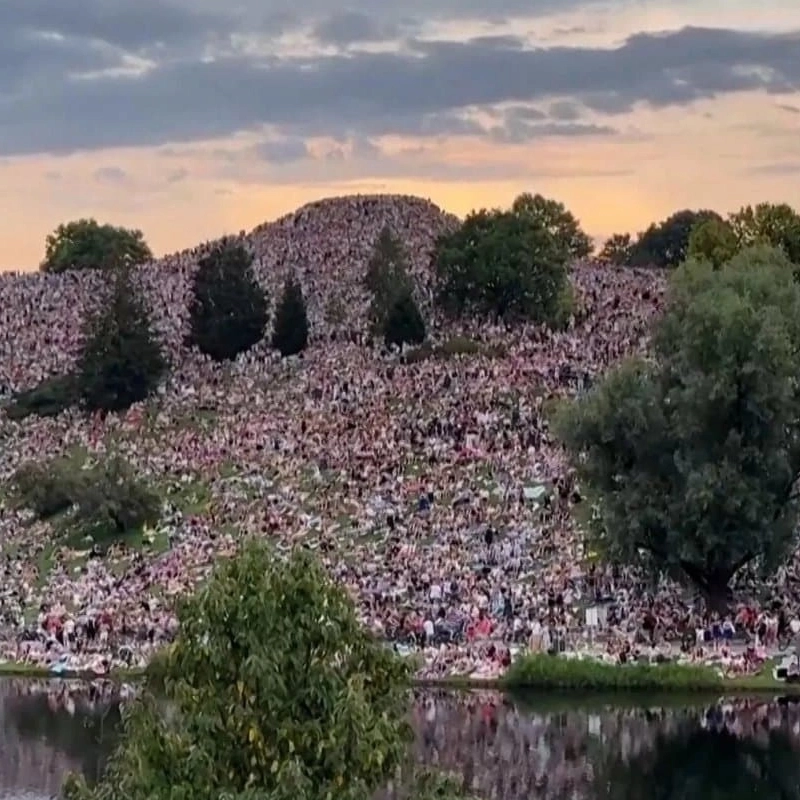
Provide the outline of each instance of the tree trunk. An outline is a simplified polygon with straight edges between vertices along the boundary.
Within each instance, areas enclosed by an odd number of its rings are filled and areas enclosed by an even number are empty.
[[[709,611],[716,612],[723,618],[729,613],[733,599],[732,592],[728,584],[730,581],[719,579],[709,581],[704,590],[704,593]]]

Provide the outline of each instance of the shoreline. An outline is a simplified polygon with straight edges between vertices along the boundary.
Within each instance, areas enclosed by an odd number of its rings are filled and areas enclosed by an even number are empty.
[[[645,684],[623,681],[613,685],[591,685],[577,681],[570,682],[567,675],[558,680],[542,674],[539,680],[512,680],[505,676],[497,678],[475,678],[457,675],[434,678],[414,678],[411,686],[415,689],[435,689],[455,691],[492,691],[510,693],[549,692],[567,696],[582,696],[589,697],[657,694],[666,696],[723,694],[730,695],[759,694],[775,694],[800,697],[800,683],[788,683],[774,680],[767,671],[757,674],[734,678],[720,678],[718,683],[710,684],[706,681],[678,683],[666,679],[661,685],[657,680]],[[55,672],[47,668],[18,662],[0,663],[0,678],[11,678],[35,680],[67,680],[91,682],[106,681],[115,683],[138,682],[147,678],[147,668],[116,669],[102,675],[89,670]],[[656,675],[661,666],[637,665],[626,666],[587,664],[591,670],[600,667],[603,672],[620,676],[622,670],[645,667]]]

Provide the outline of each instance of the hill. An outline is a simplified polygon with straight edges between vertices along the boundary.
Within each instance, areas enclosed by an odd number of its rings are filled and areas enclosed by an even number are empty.
[[[124,644],[141,660],[172,634],[171,598],[204,577],[219,555],[231,551],[243,531],[269,536],[281,547],[300,541],[322,553],[327,564],[358,598],[366,623],[397,643],[413,639],[424,616],[433,614],[430,599],[455,590],[448,605],[452,613],[469,615],[479,593],[492,598],[503,584],[526,615],[546,607],[548,589],[562,594],[571,586],[583,586],[583,547],[564,504],[538,507],[526,490],[541,485],[569,496],[571,478],[549,434],[545,411],[554,398],[580,390],[614,361],[645,346],[649,322],[659,305],[664,283],[658,272],[575,266],[572,275],[582,312],[566,332],[552,334],[527,325],[510,332],[488,327],[465,332],[480,342],[472,356],[403,364],[333,332],[363,330],[365,298],[360,285],[370,250],[382,227],[388,223],[405,242],[424,293],[428,284],[428,257],[435,238],[458,221],[427,201],[394,195],[326,199],[240,236],[256,255],[258,276],[275,296],[287,270],[296,269],[310,302],[313,344],[300,362],[280,362],[264,348],[256,348],[234,365],[212,365],[181,348],[190,275],[206,244],[151,264],[139,271],[175,367],[161,395],[123,418],[87,419],[73,412],[50,420],[0,421],[0,476],[5,483],[23,461],[65,455],[76,470],[114,453],[126,458],[165,498],[161,525],[97,558],[58,539],[51,522],[38,522],[5,499],[0,520],[0,544],[5,560],[2,613],[9,630],[23,619],[31,625],[44,602],[58,623],[108,628],[108,640],[90,639],[82,654],[67,654],[77,667],[105,656],[119,662]],[[7,390],[27,387],[68,366],[75,353],[81,314],[97,285],[97,275],[0,276],[0,382]],[[451,671],[483,655],[459,650],[429,668]],[[505,549],[489,555],[484,541],[490,528]],[[336,324],[325,315],[333,299],[345,312]],[[42,644],[34,643],[31,660],[46,661]],[[439,325],[440,338],[466,333]]]

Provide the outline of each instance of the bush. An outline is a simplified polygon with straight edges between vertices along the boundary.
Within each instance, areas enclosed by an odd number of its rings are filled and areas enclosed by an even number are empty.
[[[19,467],[11,478],[12,489],[18,504],[33,511],[39,519],[47,519],[68,510],[73,506],[80,478],[65,459],[57,459],[49,463],[26,462]]]
[[[669,664],[654,665],[637,663],[624,665],[613,665],[591,660],[564,657],[537,653],[520,656],[511,665],[502,680],[504,688],[593,690],[606,691],[673,690],[696,691],[710,691],[722,689],[724,682],[720,674],[708,667],[691,665]]]
[[[307,347],[309,332],[309,326],[305,301],[300,284],[295,278],[291,278],[286,281],[276,314],[272,339],[272,347],[280,352],[283,357],[295,355],[303,351]]]
[[[152,330],[149,309],[133,283],[130,270],[119,270],[116,274],[108,303],[87,318],[84,327],[84,344],[76,366],[77,389],[87,411],[114,412],[125,410],[148,397],[158,385],[167,367],[158,339]]]
[[[80,397],[76,380],[72,374],[49,377],[33,388],[18,393],[11,398],[5,407],[7,418],[18,421],[30,416],[54,417],[79,403]]]
[[[140,530],[146,525],[154,525],[159,521],[161,506],[160,499],[145,483],[137,479],[128,465],[119,458],[113,459],[85,472],[85,479],[78,483],[78,491],[73,499],[76,509],[70,524],[71,531],[91,538],[96,544],[102,544]]]
[[[157,523],[160,515],[160,500],[152,490],[134,476],[130,467],[117,457],[84,470],[74,457],[62,456],[45,463],[28,462],[20,466],[12,478],[12,485],[18,504],[30,509],[43,521],[65,512],[64,531],[76,536],[89,537],[99,544],[141,529],[144,525]]]
[[[190,328],[185,344],[195,347],[216,361],[232,360],[262,340],[268,321],[268,300],[265,292],[256,279],[252,270],[252,255],[241,245],[236,244],[231,240],[223,240],[201,259],[194,277],[189,314]]]

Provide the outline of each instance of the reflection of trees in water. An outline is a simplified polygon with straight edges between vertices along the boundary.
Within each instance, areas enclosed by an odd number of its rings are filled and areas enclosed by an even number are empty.
[[[25,747],[26,741],[31,748],[50,747],[62,753],[92,781],[99,776],[117,740],[120,722],[119,706],[111,705],[102,708],[82,709],[78,707],[72,715],[60,703],[56,708],[46,693],[7,697],[4,704],[6,728],[16,732]]]
[[[617,753],[607,752],[598,765],[594,793],[595,800],[750,800],[795,800],[800,797],[800,756],[785,729],[766,732],[757,738],[737,736],[727,730],[702,729],[697,721],[680,726],[676,732],[658,734],[651,747],[628,759]]]

